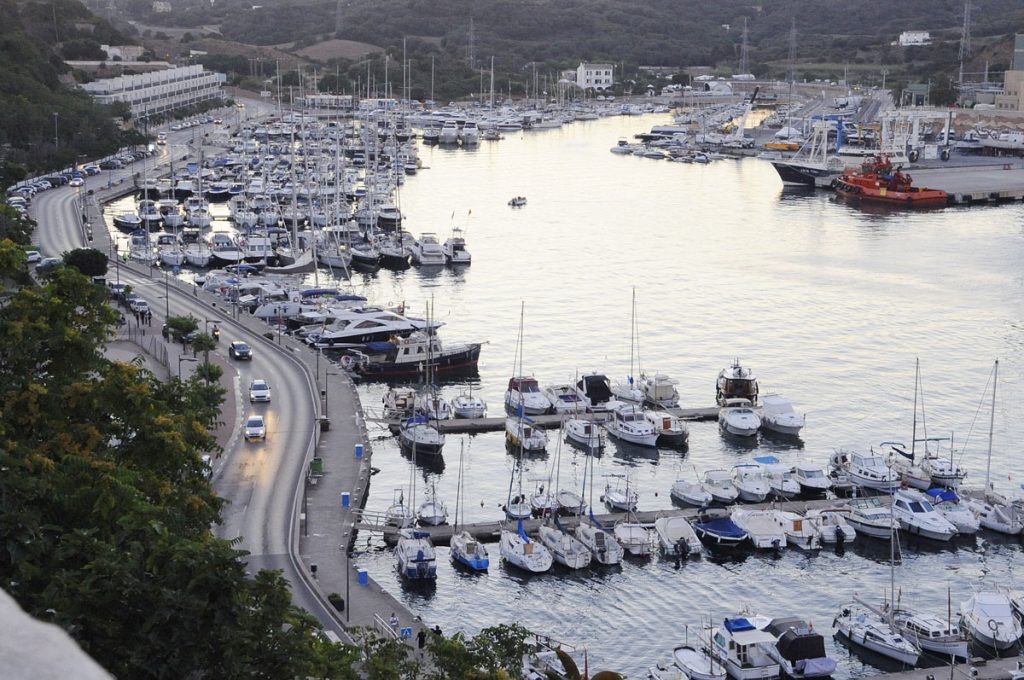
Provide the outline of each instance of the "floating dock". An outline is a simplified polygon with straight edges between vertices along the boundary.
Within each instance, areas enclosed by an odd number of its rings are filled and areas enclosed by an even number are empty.
[[[1018,680],[1024,677],[1024,657],[1017,656],[992,659],[975,658],[965,663],[958,663],[951,666],[938,666],[926,668],[920,668],[903,672],[888,673],[875,676],[866,676],[861,680],[930,680],[951,678],[952,679],[983,680]]]
[[[910,169],[916,186],[943,190],[949,194],[949,202],[954,205],[987,202],[1011,201],[1024,199],[1024,168],[1018,163],[1005,162],[962,167],[950,166]]]

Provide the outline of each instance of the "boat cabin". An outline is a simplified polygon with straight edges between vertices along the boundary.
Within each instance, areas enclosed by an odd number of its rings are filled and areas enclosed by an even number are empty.
[[[758,397],[758,382],[751,369],[742,367],[737,359],[730,367],[722,370],[718,378],[716,400],[720,403],[724,400],[736,398],[750,399],[751,404],[756,404]]]
[[[605,405],[613,397],[608,379],[604,374],[592,374],[584,375],[577,383],[577,387],[580,392],[587,400],[591,409]]]
[[[715,645],[729,660],[744,668],[750,668],[770,666],[773,662],[763,649],[762,645],[775,643],[775,637],[768,633],[757,629],[750,621],[745,618],[725,619],[723,628],[717,629],[714,634]]]
[[[514,377],[509,379],[508,390],[523,393],[538,393],[541,391],[538,383],[536,379],[532,377]]]

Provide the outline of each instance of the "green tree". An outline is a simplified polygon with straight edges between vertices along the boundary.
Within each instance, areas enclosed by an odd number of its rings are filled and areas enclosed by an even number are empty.
[[[64,255],[64,263],[68,266],[75,268],[85,276],[94,277],[99,277],[104,276],[107,272],[108,264],[106,255],[100,251],[92,248],[81,248],[70,251]]]
[[[31,241],[31,235],[36,223],[26,215],[23,215],[9,205],[0,204],[0,240],[7,239],[19,245],[29,245]]]
[[[198,328],[198,320],[190,315],[185,316],[172,316],[168,317],[165,323],[171,336],[174,340],[181,340],[184,336],[197,330]]]

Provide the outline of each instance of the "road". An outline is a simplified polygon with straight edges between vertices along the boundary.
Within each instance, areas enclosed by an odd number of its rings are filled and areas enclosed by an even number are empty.
[[[313,396],[317,393],[301,363],[260,335],[177,287],[165,285],[161,271],[154,269],[155,278],[144,276],[145,268],[120,266],[118,275],[122,283],[128,283],[149,302],[154,314],[152,332],[157,334],[167,309],[172,316],[193,315],[205,326],[205,319],[216,320],[222,330],[217,362],[226,367],[224,386],[234,391],[234,398],[226,401],[236,406],[221,415],[224,421],[235,424],[214,467],[213,482],[217,493],[227,501],[222,524],[214,528],[216,535],[226,539],[241,538],[238,548],[249,552],[248,564],[252,570],[263,568],[280,569],[291,584],[294,601],[343,638],[347,637],[335,614],[324,605],[298,571],[304,568],[292,555],[298,495],[302,489],[304,474],[303,461],[305,452],[313,445],[317,406]],[[63,186],[35,196],[31,211],[38,224],[34,239],[45,256],[56,256],[85,244],[77,213],[77,190]],[[249,444],[240,435],[240,421],[251,412],[266,416],[268,433],[266,442]],[[250,406],[248,399],[248,384],[255,377],[267,379],[273,390],[272,403]],[[226,357],[228,342],[238,339],[247,341],[254,350],[252,362],[237,362]],[[195,362],[178,362],[179,346],[169,346],[171,371],[193,369]],[[106,188],[108,180],[104,173],[88,179],[82,190]],[[182,132],[169,139],[170,151],[180,158],[181,150],[175,144],[189,132]]]

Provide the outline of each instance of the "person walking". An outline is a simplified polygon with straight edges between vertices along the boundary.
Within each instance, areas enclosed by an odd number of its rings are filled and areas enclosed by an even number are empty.
[[[393,631],[397,635],[399,631],[399,620],[395,612],[392,612],[388,622]]]
[[[421,627],[417,635],[417,643],[419,651],[420,658],[423,658],[425,652],[424,652],[427,636],[427,631],[425,627]]]

